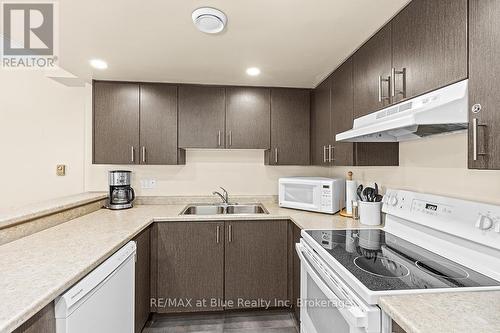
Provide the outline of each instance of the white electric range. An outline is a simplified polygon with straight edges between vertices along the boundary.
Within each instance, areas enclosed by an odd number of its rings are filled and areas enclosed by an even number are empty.
[[[486,204],[401,190],[389,190],[384,198],[385,226],[381,229],[318,230],[302,230],[301,241],[295,246],[301,261],[301,333],[307,333],[382,333],[391,332],[391,322],[377,305],[379,296],[418,293],[500,290],[500,206]]]

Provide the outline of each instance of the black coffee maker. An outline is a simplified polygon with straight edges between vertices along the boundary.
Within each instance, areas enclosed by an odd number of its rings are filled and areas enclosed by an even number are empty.
[[[109,172],[109,198],[106,207],[113,210],[117,210],[130,208],[133,206],[132,203],[135,198],[135,193],[133,189],[130,185],[131,171],[116,170]]]

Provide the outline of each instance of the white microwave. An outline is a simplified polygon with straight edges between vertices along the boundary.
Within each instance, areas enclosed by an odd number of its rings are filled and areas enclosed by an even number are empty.
[[[337,179],[318,177],[288,177],[279,179],[279,206],[289,208],[325,213],[332,214],[336,213],[345,207],[345,179]]]

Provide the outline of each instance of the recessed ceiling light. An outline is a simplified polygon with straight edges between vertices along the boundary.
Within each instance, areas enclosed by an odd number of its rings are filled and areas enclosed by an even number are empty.
[[[198,29],[199,30],[205,33],[211,34],[215,34],[221,32],[224,28],[227,22],[227,18],[225,14],[221,11],[214,8],[206,7],[195,9],[192,14],[192,18],[193,22]]]
[[[107,69],[108,67],[107,63],[103,60],[99,59],[93,59],[89,62],[91,66],[97,69],[102,70]]]
[[[256,76],[260,74],[261,72],[259,68],[255,67],[251,67],[246,70],[246,73],[251,76]]]

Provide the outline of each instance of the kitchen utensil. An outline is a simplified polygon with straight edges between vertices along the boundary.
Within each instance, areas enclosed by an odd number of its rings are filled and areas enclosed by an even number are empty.
[[[362,195],[363,190],[363,186],[364,185],[360,184],[357,189],[357,195],[359,199],[359,200],[364,201]]]

